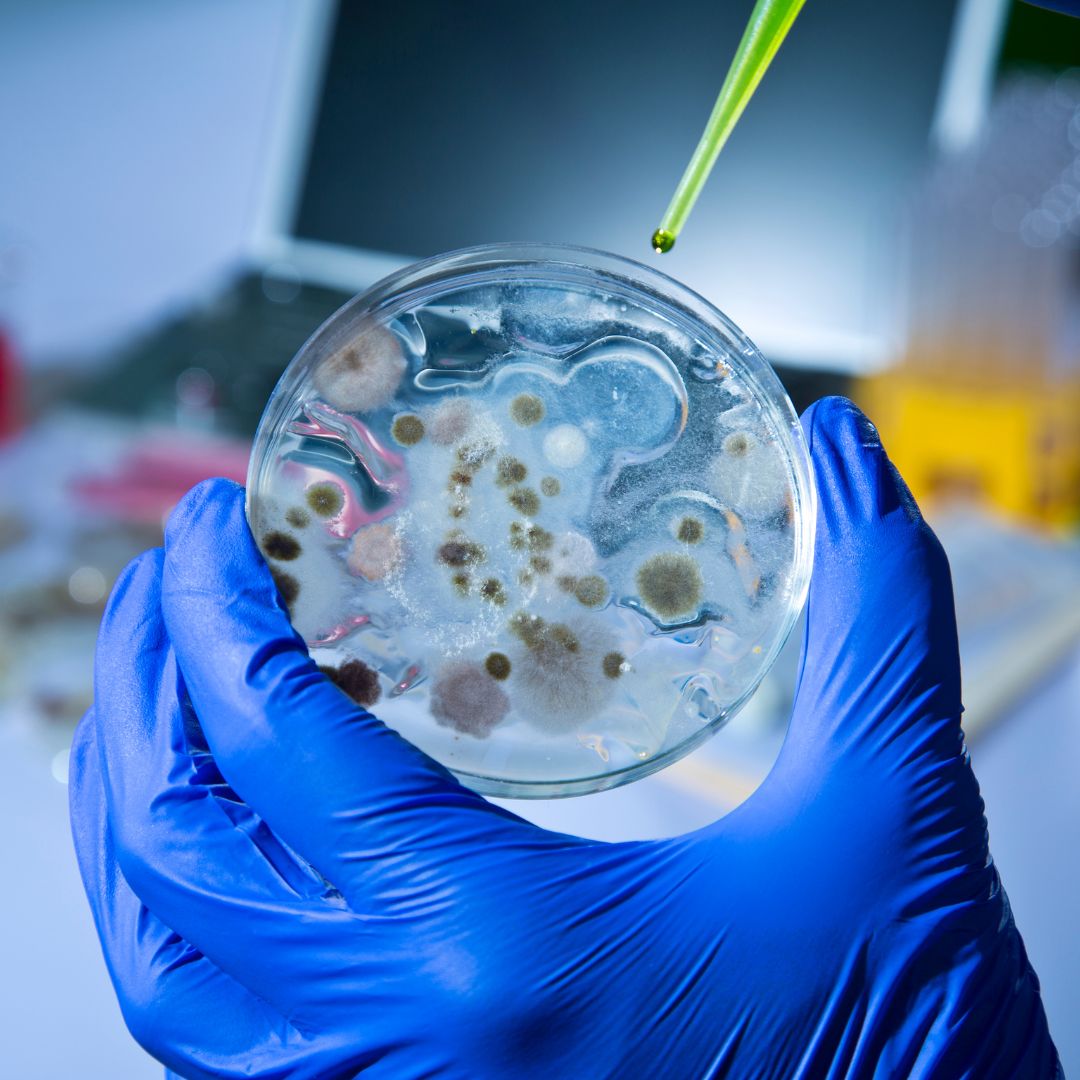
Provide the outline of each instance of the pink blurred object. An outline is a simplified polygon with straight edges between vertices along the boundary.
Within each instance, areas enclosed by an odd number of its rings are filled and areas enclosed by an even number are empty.
[[[70,486],[74,494],[86,505],[120,519],[131,522],[160,524],[184,494],[203,479],[220,476],[244,483],[250,452],[250,443],[242,440],[165,430],[150,433],[137,443],[109,475],[76,479]]]
[[[22,372],[11,336],[4,328],[0,326],[0,443],[20,432],[25,421]]]

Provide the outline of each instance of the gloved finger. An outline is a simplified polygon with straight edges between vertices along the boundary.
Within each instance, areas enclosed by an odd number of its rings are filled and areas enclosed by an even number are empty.
[[[277,834],[328,878],[358,907],[402,894],[400,877],[419,873],[424,851],[448,861],[504,839],[506,830],[540,832],[460,785],[447,771],[343,695],[317,669],[290,623],[245,519],[242,489],[226,481],[211,481],[191,491],[174,512],[167,527],[162,607],[170,639],[213,754],[226,778]]]
[[[78,863],[110,975],[126,1023],[134,1038],[154,1057],[190,1080],[228,1080],[232,1078],[321,1077],[338,1064],[334,1051],[299,1033],[284,1017],[224,973],[157,918],[136,896],[119,870],[108,822],[93,717],[88,715],[77,730],[72,748],[69,787],[71,819]]]
[[[358,920],[335,895],[321,896],[295,888],[296,874],[283,874],[257,845],[252,831],[237,828],[210,787],[206,787],[186,749],[176,666],[160,614],[161,551],[138,558],[120,577],[103,617],[95,667],[95,722],[105,793],[117,861],[130,887],[157,916],[226,973],[301,1026],[321,1027],[350,1001],[364,1000],[377,986],[398,946],[394,931],[376,919]]]
[[[845,755],[857,750],[872,754],[889,748],[902,756],[936,744],[943,753],[955,754],[959,745],[960,669],[951,579],[947,557],[882,446],[875,427],[849,400],[829,397],[813,405],[802,418],[817,482],[819,501],[814,562],[800,675],[786,753],[798,756]]]
[[[213,797],[216,804],[237,829],[249,835],[256,847],[288,885],[300,895],[315,897],[324,896],[330,887],[309,865],[289,850],[270,830],[267,826],[239,797],[224,780],[210,752],[188,696],[179,677],[177,699],[182,721],[183,751],[190,758],[193,778]]]

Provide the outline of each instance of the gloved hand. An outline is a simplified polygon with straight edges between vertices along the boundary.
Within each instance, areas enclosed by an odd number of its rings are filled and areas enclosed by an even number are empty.
[[[604,844],[546,832],[484,801],[346,697],[320,674],[290,624],[245,521],[241,488],[220,480],[200,486],[174,511],[164,547],[137,559],[117,584],[103,622],[97,659],[95,705],[77,732],[71,771],[72,816],[80,866],[128,1027],[150,1052],[184,1077],[630,1078],[902,1076],[1044,1078],[1059,1070],[1037,985],[988,850],[983,807],[962,738],[957,640],[947,561],[865,419],[850,403],[830,398],[804,417],[820,490],[820,520],[802,671],[788,737],[772,773],[746,804],[706,829],[670,841]]]

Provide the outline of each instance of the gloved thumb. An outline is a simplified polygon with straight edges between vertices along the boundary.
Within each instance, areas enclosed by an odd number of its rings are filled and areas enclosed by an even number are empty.
[[[842,398],[825,398],[810,408],[801,419],[811,452],[819,499],[814,567],[808,601],[807,626],[795,704],[785,752],[795,751],[802,760],[873,755],[956,754],[960,738],[960,669],[950,570],[944,551],[885,452],[875,428],[853,403]]]

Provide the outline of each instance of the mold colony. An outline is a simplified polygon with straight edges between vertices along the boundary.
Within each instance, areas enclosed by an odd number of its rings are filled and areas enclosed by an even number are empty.
[[[636,578],[638,590],[646,607],[664,621],[671,621],[696,611],[703,597],[704,584],[699,566],[693,558],[687,554],[666,552],[652,556],[637,569]]]
[[[353,659],[336,668],[331,666],[320,666],[319,670],[358,704],[367,707],[375,704],[380,696],[380,690],[378,672],[362,661]]]
[[[332,483],[315,483],[308,488],[306,494],[306,500],[311,509],[321,518],[330,518],[340,512],[344,504],[344,496],[340,487]],[[300,509],[293,507],[289,512],[293,514],[302,513]]]
[[[610,337],[552,360],[538,353],[498,354],[465,376],[445,377],[446,361],[415,346],[416,334],[393,322],[364,325],[314,364],[277,441],[273,470],[252,503],[252,525],[283,602],[326,676],[363,708],[379,704],[379,715],[443,761],[471,776],[492,768],[486,747],[544,778],[540,756],[529,765],[530,746],[565,774],[567,754],[576,754],[582,776],[658,754],[683,713],[693,728],[716,721],[771,643],[760,616],[764,582],[784,582],[791,556],[791,498],[784,462],[753,415],[688,438],[685,374],[656,346]],[[669,471],[663,459],[682,440],[685,461]],[[690,715],[691,684],[707,688]],[[758,523],[769,516],[778,523],[767,537]]]
[[[470,661],[453,661],[443,666],[432,686],[430,705],[432,716],[442,725],[454,728],[458,732],[480,738],[488,736],[494,727],[504,719],[510,708],[510,699],[486,667]]]
[[[405,357],[393,333],[385,327],[372,323],[318,365],[313,375],[315,388],[326,403],[343,412],[365,412],[380,408],[392,398],[397,390],[406,367]]]

